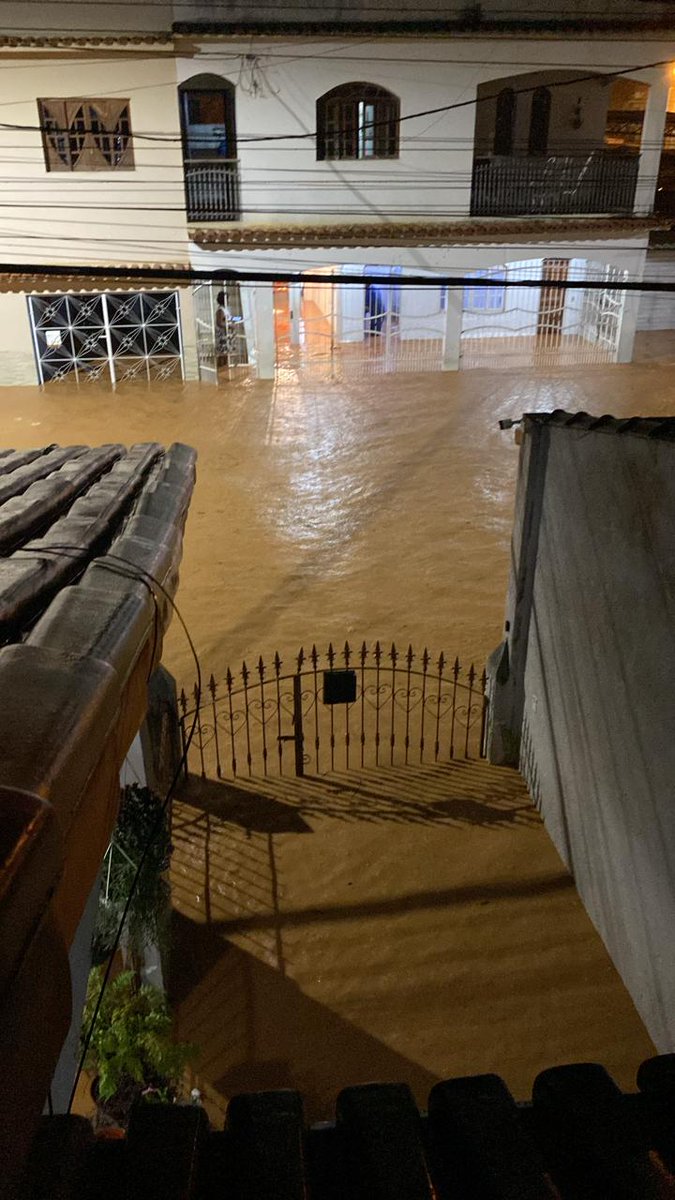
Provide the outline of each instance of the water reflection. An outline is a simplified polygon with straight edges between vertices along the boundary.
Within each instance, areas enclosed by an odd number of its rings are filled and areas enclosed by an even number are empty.
[[[675,406],[675,381],[668,367],[643,366],[531,374],[483,371],[376,376],[342,382],[299,375],[295,366],[282,367],[274,382],[243,380],[217,387],[172,381],[153,387],[129,383],[113,394],[101,386],[8,387],[0,390],[1,445],[21,447],[35,444],[116,441],[186,440],[199,450],[198,479],[187,531],[178,600],[208,669],[220,676],[228,664],[279,648],[283,655],[303,644],[355,637],[427,643],[478,661],[500,640],[518,452],[512,434],[499,431],[498,419],[555,408],[627,415],[668,413]],[[193,665],[179,628],[171,627],[165,657],[181,682],[192,683]]]

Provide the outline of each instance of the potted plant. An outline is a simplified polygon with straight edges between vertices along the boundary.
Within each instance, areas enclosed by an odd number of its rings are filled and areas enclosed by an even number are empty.
[[[148,984],[140,984],[134,971],[124,971],[109,981],[104,993],[90,1041],[84,1066],[94,1075],[92,1095],[102,1116],[125,1128],[133,1102],[143,1098],[171,1102],[177,1099],[183,1073],[195,1053],[195,1046],[174,1041],[172,1035],[172,1017],[165,994]],[[95,967],[90,974],[87,998],[83,1016],[83,1036],[89,1028],[103,979],[103,967]]]
[[[123,939],[123,948],[127,962],[137,968],[142,960],[145,947],[153,945],[164,951],[167,943],[170,891],[165,875],[169,865],[172,848],[167,814],[161,815],[162,800],[147,787],[131,784],[122,790],[117,826],[105,857],[99,906],[92,947],[93,963],[101,963],[109,957],[136,870],[151,835],[152,840],[133,894]],[[158,819],[160,827],[152,834]]]

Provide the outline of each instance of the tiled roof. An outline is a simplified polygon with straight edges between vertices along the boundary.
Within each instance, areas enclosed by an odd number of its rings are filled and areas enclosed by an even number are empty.
[[[611,415],[595,416],[584,412],[570,413],[563,410],[555,410],[551,412],[525,414],[525,421],[539,426],[560,427],[586,432],[600,432],[621,435],[630,435],[675,442],[675,417],[643,417],[617,418]]]
[[[190,225],[190,240],[204,247],[221,246],[230,249],[310,247],[431,246],[512,242],[545,243],[549,241],[574,243],[580,241],[644,236],[653,229],[664,227],[666,222],[657,217],[634,217],[612,218],[592,217],[542,218],[471,218],[451,220],[405,220],[316,223],[266,224],[227,223],[204,226]]]
[[[133,46],[144,47],[148,45],[172,45],[173,39],[171,32],[153,32],[133,34],[119,33],[82,34],[77,32],[54,35],[43,35],[27,32],[22,34],[0,35],[0,48],[47,48],[64,49],[74,47],[118,47],[127,48]]]
[[[675,1054],[649,1060],[638,1071],[639,1094],[624,1095],[600,1065],[586,1064],[556,1067],[541,1073],[534,1082],[532,1103],[518,1105],[497,1075],[449,1079],[432,1088],[426,1113],[420,1115],[405,1084],[373,1084],[344,1089],[337,1098],[335,1123],[305,1128],[301,1095],[293,1091],[241,1095],[231,1100],[224,1132],[211,1131],[200,1107],[144,1105],[134,1111],[126,1139],[97,1142],[85,1118],[59,1117],[44,1120],[34,1145],[23,1200],[155,1200],[184,1200],[449,1200],[671,1200],[675,1193]]]
[[[121,263],[102,265],[82,273],[72,271],[41,273],[8,272],[0,275],[0,293],[62,293],[98,290],[123,290],[131,286],[136,291],[157,289],[161,290],[169,286],[185,283],[185,273],[190,271],[189,262],[177,263],[143,263],[137,264]],[[158,269],[177,272],[174,281],[171,276],[158,280],[138,278],[137,271]],[[128,269],[133,272],[127,276],[123,273]],[[112,268],[116,273],[110,274]]]
[[[324,37],[357,38],[366,34],[383,36],[452,37],[523,37],[550,34],[594,34],[604,37],[616,37],[628,31],[639,32],[642,37],[661,35],[674,29],[675,19],[668,13],[660,16],[615,14],[609,8],[605,17],[527,14],[523,17],[504,15],[479,17],[471,4],[453,19],[441,16],[425,18],[419,16],[401,19],[395,17],[363,18],[357,2],[357,8],[340,5],[341,19],[334,17],[334,9],[327,8],[326,15],[321,20],[274,19],[222,20],[212,21],[204,20],[175,22],[172,27],[175,33],[218,38],[240,36],[288,35],[298,37],[320,35]]]
[[[164,630],[169,622],[182,550],[182,534],[194,480],[195,451],[178,443],[165,450],[155,443],[134,445],[71,446],[0,452],[0,787],[0,1192],[20,1163],[39,1114],[70,1022],[71,985],[67,955],[111,835],[119,799],[119,769],[146,712],[148,678],[160,661]]]

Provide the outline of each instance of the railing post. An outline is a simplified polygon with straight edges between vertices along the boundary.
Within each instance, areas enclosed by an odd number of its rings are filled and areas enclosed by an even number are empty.
[[[304,777],[304,745],[302,699],[302,675],[298,672],[293,678],[293,721],[295,756],[295,771],[296,777]]]

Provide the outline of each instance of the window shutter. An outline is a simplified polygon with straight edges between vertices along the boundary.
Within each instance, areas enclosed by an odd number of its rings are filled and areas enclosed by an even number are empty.
[[[107,99],[70,98],[39,100],[38,105],[46,165],[49,171],[102,171],[120,169],[133,169],[134,164],[129,106],[129,100]]]

